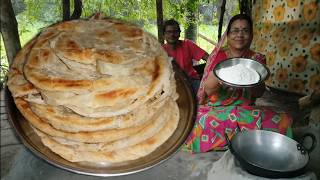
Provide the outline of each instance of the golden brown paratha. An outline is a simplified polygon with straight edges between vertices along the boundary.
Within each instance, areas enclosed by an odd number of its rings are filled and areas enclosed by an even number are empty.
[[[7,84],[9,88],[13,97],[21,97],[30,94],[35,94],[39,93],[37,89],[29,82],[25,79],[23,72],[23,66],[28,54],[31,49],[36,41],[37,40],[33,39],[25,45],[25,47],[21,49],[15,57],[12,64],[11,65],[10,70],[8,74],[8,79]]]
[[[162,110],[168,101],[169,100],[163,100],[153,103],[143,104],[142,106],[135,109],[131,112],[123,115],[109,117],[97,118],[92,118],[84,116],[81,116],[66,108],[62,106],[52,106],[44,104],[29,103],[32,110],[38,117],[47,122],[56,129],[63,131],[69,132],[92,131],[96,131],[108,129],[119,129],[137,126],[142,124],[149,120],[153,115]]]
[[[93,23],[79,20],[78,23],[70,23],[60,32],[52,32],[55,27],[54,25],[38,37],[37,41],[30,53],[24,67],[24,72],[27,79],[29,81],[40,90],[45,103],[52,105],[63,105],[84,116],[97,117],[108,117],[127,113],[145,102],[161,90],[165,84],[169,84],[169,77],[172,72],[171,65],[165,52],[152,36],[133,26],[128,26],[128,30],[124,30],[125,24],[119,23],[107,22],[105,27],[99,20],[98,25],[84,31],[81,27],[87,27],[82,24]],[[136,44],[143,44],[142,49],[138,50]],[[106,37],[110,42],[106,44],[105,39]],[[129,33],[131,28],[133,34]],[[111,32],[106,33],[107,30]]]
[[[145,156],[149,154],[164,143],[174,132],[178,124],[179,120],[179,115],[178,108],[179,107],[175,106],[174,110],[176,110],[169,118],[166,124],[160,131],[150,138],[142,142],[135,145],[112,151],[92,151],[80,150],[69,145],[59,143],[45,134],[38,131],[38,135],[41,137],[41,141],[54,152],[56,153],[65,159],[72,162],[82,162],[105,163],[115,163],[127,161],[137,159],[141,157]]]
[[[174,101],[170,100],[168,100],[166,105],[157,111],[157,112],[152,118],[156,119],[153,124],[152,122],[147,126],[135,134],[126,138],[121,139],[116,141],[105,143],[84,143],[67,140],[63,138],[53,137],[51,136],[49,137],[61,144],[64,144],[70,146],[75,149],[77,149],[81,151],[102,151],[107,152],[116,150],[135,145],[150,138],[161,130],[167,122],[165,121],[169,120],[170,115],[171,116],[176,112],[172,111],[176,109]]]
[[[100,131],[86,132],[77,132],[77,133],[61,131],[52,127],[52,126],[34,114],[30,107],[29,103],[26,101],[20,98],[16,98],[15,103],[17,107],[26,119],[36,128],[42,131],[47,133],[48,135],[55,136],[63,138],[74,141],[83,142],[93,143],[104,142],[109,142],[124,138],[136,133],[142,129],[150,123],[153,123],[153,120],[149,121],[145,123],[134,127],[130,127],[122,129],[113,129]]]
[[[135,25],[112,19],[93,19],[91,20],[74,20],[55,24],[47,28],[23,48],[16,57],[9,74],[8,86],[13,95],[17,107],[22,114],[41,138],[42,142],[54,152],[69,161],[76,162],[111,163],[133,160],[149,154],[166,141],[174,132],[179,121],[179,110],[175,101],[177,99],[176,84],[171,63],[166,53],[156,38]]]

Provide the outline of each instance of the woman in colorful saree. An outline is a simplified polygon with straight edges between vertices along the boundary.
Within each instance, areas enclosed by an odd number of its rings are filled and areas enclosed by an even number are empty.
[[[225,133],[230,137],[240,130],[242,131],[252,129],[261,129],[273,131],[292,137],[292,132],[291,125],[292,119],[288,113],[277,110],[271,107],[263,107],[255,106],[255,102],[256,98],[261,97],[265,90],[265,83],[261,84],[255,87],[248,88],[234,89],[220,83],[212,72],[213,68],[220,62],[228,58],[241,57],[253,59],[261,63],[265,64],[266,60],[265,56],[249,49],[253,38],[253,27],[251,18],[244,14],[239,14],[231,18],[224,36],[210,56],[208,60],[197,96],[199,104],[197,111],[196,121],[192,131],[182,148],[184,150],[190,152],[205,152],[213,150],[223,150],[227,148]],[[220,48],[226,35],[227,37],[227,47]]]

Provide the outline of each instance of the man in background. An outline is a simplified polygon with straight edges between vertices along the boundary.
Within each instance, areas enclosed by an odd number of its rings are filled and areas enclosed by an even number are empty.
[[[171,19],[164,22],[164,37],[166,41],[166,42],[163,46],[163,47],[166,51],[168,54],[168,56],[172,57],[183,71],[187,74],[191,82],[192,88],[196,94],[200,85],[200,77],[196,70],[193,67],[193,60],[198,61],[201,59],[206,60],[207,60],[209,54],[190,40],[187,39],[183,40],[179,40],[180,36],[180,32],[181,32],[179,23],[176,21],[172,19]]]

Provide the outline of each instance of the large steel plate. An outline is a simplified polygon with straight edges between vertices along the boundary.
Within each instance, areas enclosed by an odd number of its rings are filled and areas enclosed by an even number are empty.
[[[150,168],[160,164],[175,154],[183,143],[193,127],[196,108],[195,98],[191,87],[182,71],[174,67],[175,71],[175,76],[177,84],[177,90],[179,97],[177,100],[180,112],[180,120],[177,128],[172,136],[163,144],[150,154],[141,158],[135,160],[112,164],[99,166],[87,163],[73,163],[66,160],[59,156],[43,145],[40,139],[31,127],[26,119],[22,115],[16,107],[13,99],[9,90],[6,88],[6,104],[10,122],[24,145],[36,155],[51,164],[60,168],[77,173],[96,176],[117,176],[130,174],[139,172]]]

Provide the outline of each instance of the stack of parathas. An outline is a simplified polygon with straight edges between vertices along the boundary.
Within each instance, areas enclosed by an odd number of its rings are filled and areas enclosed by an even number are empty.
[[[29,122],[41,139],[44,145],[65,159],[72,162],[114,163],[132,160],[148,155],[167,140],[173,133],[178,125],[179,117],[179,111],[176,101],[177,97],[176,88],[172,67],[165,52],[154,37],[135,26],[114,19],[76,20],[56,24],[47,28],[40,34],[26,45],[17,55],[11,67],[9,74],[8,85],[18,109]]]

